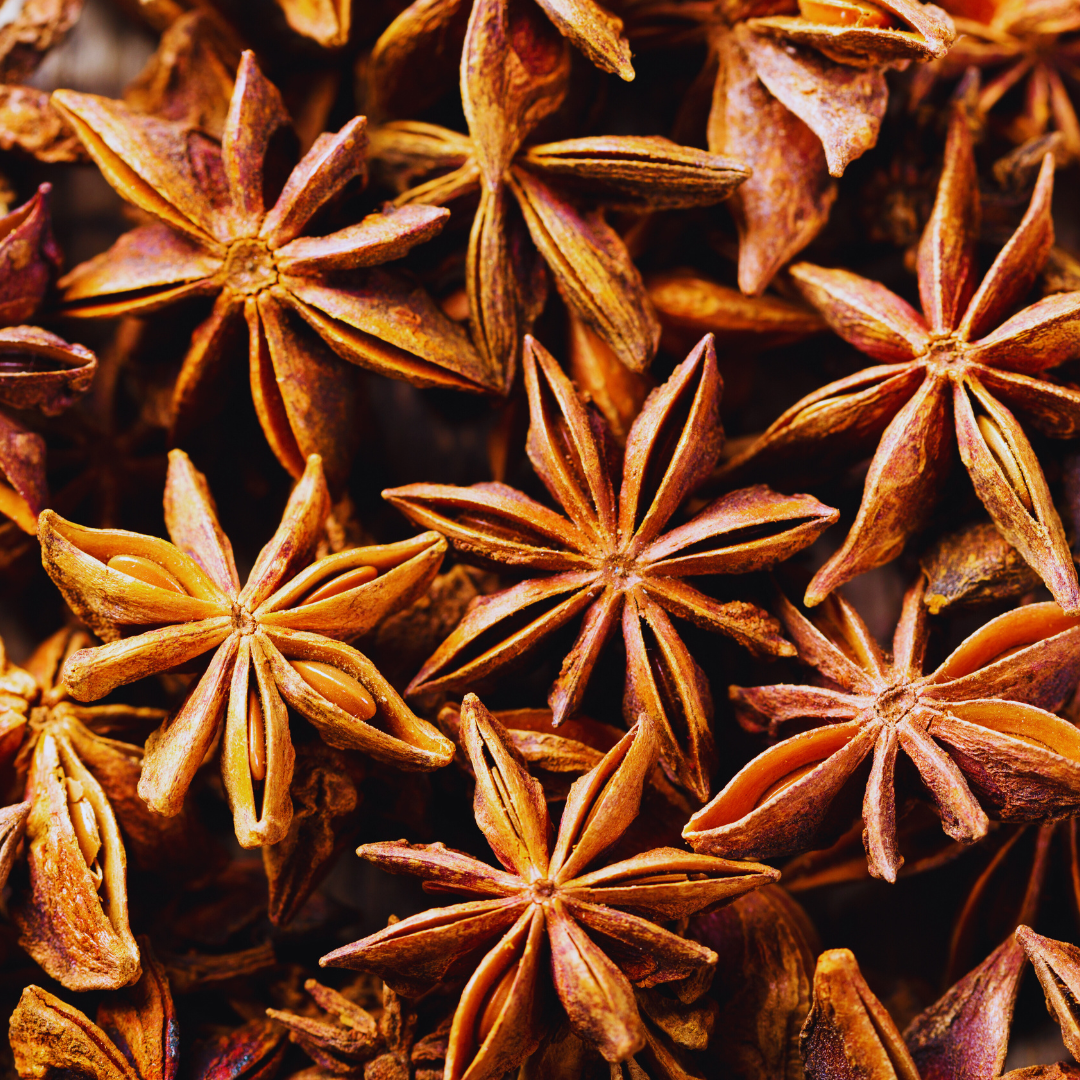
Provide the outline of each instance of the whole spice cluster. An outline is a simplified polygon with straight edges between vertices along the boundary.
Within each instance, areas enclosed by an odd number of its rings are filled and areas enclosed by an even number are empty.
[[[9,1019],[0,1080],[1064,1080],[1080,1070],[1080,0],[300,0],[7,0],[0,15],[0,1007]]]

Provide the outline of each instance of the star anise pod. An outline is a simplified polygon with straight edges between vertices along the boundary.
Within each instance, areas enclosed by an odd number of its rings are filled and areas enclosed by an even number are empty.
[[[979,197],[970,130],[962,109],[953,112],[936,204],[919,246],[918,273],[923,315],[882,285],[848,272],[801,263],[791,268],[792,277],[839,335],[881,363],[817,390],[785,412],[729,469],[737,474],[806,459],[836,461],[880,439],[868,473],[858,514],[843,545],[817,573],[806,592],[806,603],[816,604],[841,583],[898,555],[907,537],[927,519],[958,447],[977,494],[1000,531],[1038,573],[1066,612],[1080,610],[1076,569],[1040,465],[1016,413],[1042,433],[1061,438],[1080,432],[1080,391],[1049,382],[1040,373],[1080,353],[1080,291],[1048,296],[1006,319],[1031,286],[1052,245],[1053,157],[1046,155],[1026,216],[977,287],[975,256],[979,225]]]
[[[125,199],[157,220],[125,234],[106,252],[77,267],[61,280],[67,316],[95,318],[155,310],[189,296],[217,296],[212,313],[194,334],[173,395],[174,426],[186,421],[235,335],[247,324],[251,391],[263,430],[280,462],[298,478],[309,453],[321,453],[333,486],[342,483],[354,449],[357,382],[349,363],[421,384],[476,390],[496,386],[461,330],[442,314],[423,290],[376,268],[439,232],[449,212],[429,206],[375,214],[324,237],[306,234],[318,212],[353,180],[365,178],[365,119],[357,116],[335,134],[323,133],[275,193],[275,152],[290,124],[278,91],[261,73],[252,53],[244,52],[220,145],[181,123],[142,115],[121,102],[65,90],[55,91],[53,101],[74,127],[106,178]]]
[[[209,663],[178,713],[148,740],[138,792],[157,813],[176,815],[194,775],[221,730],[222,772],[240,842],[246,847],[276,842],[287,833],[293,811],[289,793],[295,755],[289,731],[287,705],[309,720],[328,744],[363,751],[386,763],[413,769],[433,769],[450,762],[454,746],[432,726],[414,715],[366,657],[343,642],[371,628],[385,614],[421,595],[436,573],[446,545],[431,532],[393,545],[350,549],[308,564],[331,504],[319,458],[313,454],[291,496],[277,532],[260,553],[245,585],[240,585],[229,540],[223,535],[206,482],[182,451],[173,450],[165,490],[165,520],[174,543],[132,532],[84,528],[46,511],[38,523],[44,565],[74,610],[110,643],[70,655],[61,674],[66,688],[79,700],[98,700],[116,687],[185,663],[212,651]],[[127,638],[120,633],[154,626]]]
[[[385,30],[372,49],[367,75],[369,105],[374,116],[415,115],[433,102],[457,74],[468,20],[475,17],[484,0],[414,0]],[[596,0],[534,0],[557,30],[600,69],[616,74],[628,81],[634,78],[629,44],[623,34],[623,21]],[[533,0],[514,0],[519,4],[532,6]],[[425,73],[423,80],[416,77],[418,70]]]
[[[281,8],[290,27],[298,33],[312,39],[325,48],[340,48],[348,43],[351,30],[353,0],[276,0],[277,5]]]
[[[906,594],[890,657],[884,655],[856,611],[844,600],[832,596],[813,621],[781,597],[781,615],[804,660],[825,676],[824,686],[782,685],[730,690],[736,707],[774,727],[802,717],[815,725],[769,748],[748,763],[708,805],[691,818],[683,834],[697,850],[735,857],[767,858],[796,854],[830,841],[847,827],[855,788],[863,787],[862,816],[869,873],[893,882],[903,861],[896,839],[896,781],[901,749],[937,807],[945,833],[966,844],[986,835],[989,811],[1006,821],[1039,821],[1076,813],[1080,805],[1080,732],[1048,710],[1059,707],[1080,676],[1080,623],[1051,602],[1020,607],[988,622],[962,642],[931,674],[921,673],[928,634],[922,577]]]
[[[780,267],[806,246],[825,224],[836,195],[836,181],[849,163],[875,144],[889,97],[885,74],[888,68],[944,56],[956,35],[951,20],[939,7],[910,0],[801,0],[794,16],[795,4],[781,0],[631,0],[627,14],[632,37],[641,42],[705,38],[710,57],[701,79],[714,81],[707,132],[709,149],[744,160],[753,172],[732,201],[740,237],[738,281],[744,293],[760,294]]]
[[[36,518],[48,499],[45,465],[45,438],[26,426],[22,415],[33,411],[53,417],[69,407],[89,389],[98,363],[93,353],[79,345],[73,345],[46,331],[26,324],[37,312],[60,262],[60,253],[53,237],[47,199],[51,185],[43,184],[28,202],[0,219],[0,432],[0,513],[30,535],[36,531]]]
[[[179,1044],[177,1018],[165,969],[154,956],[146,938],[139,939],[146,966],[137,984],[103,998],[97,1009],[97,1024],[78,1009],[34,984],[25,988],[10,1019],[9,1035],[17,1074],[26,1080],[63,1080],[77,1076],[81,1080],[175,1080],[178,1070]]]
[[[583,615],[582,629],[548,697],[556,726],[577,710],[601,650],[621,621],[628,659],[624,711],[630,722],[644,709],[656,721],[664,759],[678,781],[704,801],[716,761],[709,688],[670,616],[720,632],[763,655],[792,655],[773,618],[748,602],[716,602],[684,579],[698,575],[745,572],[773,564],[809,545],[838,515],[809,496],[782,496],[761,485],[721,496],[687,523],[664,531],[685,497],[707,476],[719,454],[723,437],[719,417],[720,380],[711,336],[706,336],[663,386],[652,393],[630,431],[621,466],[610,452],[602,421],[585,406],[554,359],[531,337],[525,343],[525,381],[530,403],[529,457],[543,483],[564,510],[562,515],[502,484],[481,484],[466,488],[418,483],[383,493],[412,520],[440,530],[461,552],[530,571],[553,571],[478,600],[457,628],[416,675],[406,692],[463,689],[528,652],[556,629]]]
[[[469,136],[430,124],[399,122],[373,130],[371,148],[400,187],[434,173],[442,173],[400,194],[396,206],[442,205],[479,192],[468,249],[466,279],[474,340],[479,351],[509,384],[521,341],[544,305],[543,267],[529,251],[533,247],[550,271],[565,302],[634,372],[647,369],[656,351],[660,329],[641,278],[622,239],[595,206],[654,209],[708,205],[724,199],[750,174],[741,162],[653,137],[606,136],[527,145],[530,134],[564,102],[570,72],[568,48],[530,5],[515,5],[508,0],[474,0],[462,61],[461,90]]]
[[[1003,130],[1015,143],[1022,143],[1053,130],[1060,133],[1069,158],[1080,158],[1080,124],[1069,87],[1075,83],[1080,57],[1080,11],[1072,0],[943,0],[942,6],[951,13],[960,37],[948,56],[922,67],[915,76],[914,101],[921,100],[936,79],[956,77],[974,66],[985,76],[977,98],[978,113],[991,116],[1007,94],[1022,103],[1018,114],[1008,116]]]
[[[675,848],[658,848],[607,866],[596,865],[599,856],[621,836],[637,814],[644,782],[656,758],[657,740],[646,713],[600,763],[573,784],[552,848],[549,841],[551,827],[542,788],[508,748],[503,729],[473,694],[462,706],[462,735],[476,778],[473,814],[504,870],[438,844],[376,843],[358,848],[359,855],[390,871],[422,876],[430,890],[464,894],[475,899],[415,915],[323,957],[319,963],[375,972],[398,993],[416,994],[447,976],[471,973],[452,1022],[445,1071],[446,1080],[500,1076],[521,1063],[537,1046],[551,1019],[563,1012],[575,1033],[612,1062],[624,1061],[644,1047],[646,1041],[633,990],[701,975],[716,962],[713,951],[657,925],[724,903],[779,876],[765,866],[700,857]],[[562,1009],[548,1007],[552,983]]]

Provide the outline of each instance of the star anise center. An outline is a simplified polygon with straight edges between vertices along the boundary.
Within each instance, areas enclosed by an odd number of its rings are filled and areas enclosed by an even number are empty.
[[[887,725],[895,726],[909,714],[917,703],[917,695],[908,683],[901,683],[890,687],[880,694],[875,703],[874,710],[879,719]]]
[[[960,340],[952,331],[936,334],[932,334],[923,358],[928,370],[934,374],[945,376],[963,366],[966,358],[967,344]]]
[[[249,636],[255,632],[258,626],[257,622],[250,612],[243,606],[237,602],[234,602],[232,612],[232,622],[234,630],[238,631],[241,635]]]
[[[242,238],[233,242],[229,248],[225,261],[224,272],[228,287],[234,292],[244,295],[253,295],[277,283],[278,274],[273,254],[264,242],[256,238]]]
[[[640,580],[641,575],[636,560],[618,551],[606,555],[600,562],[601,575],[606,583],[616,590],[625,591],[629,589]]]
[[[555,883],[550,880],[545,878],[535,882],[530,886],[529,895],[532,902],[536,904],[543,904],[549,901],[554,895],[556,891]]]

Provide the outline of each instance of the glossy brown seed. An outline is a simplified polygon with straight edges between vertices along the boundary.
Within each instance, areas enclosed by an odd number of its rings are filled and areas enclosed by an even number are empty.
[[[371,566],[361,566],[333,578],[319,586],[301,600],[301,604],[310,604],[333,597],[374,580],[378,575],[378,570]]]
[[[265,721],[257,689],[249,686],[247,716],[248,746],[249,765],[252,781],[261,782],[266,778],[266,754]]]
[[[343,671],[325,663],[314,661],[293,660],[289,663],[311,687],[330,701],[358,719],[366,721],[371,719],[377,711],[375,700],[363,685]]]
[[[151,560],[144,557],[131,555],[117,555],[108,560],[107,566],[111,569],[155,587],[174,592],[183,595],[188,595],[178,579],[167,570]]]

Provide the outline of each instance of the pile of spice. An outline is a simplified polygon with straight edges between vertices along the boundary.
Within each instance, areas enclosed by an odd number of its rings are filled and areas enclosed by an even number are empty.
[[[9,1021],[3,1080],[1080,1080],[1080,0],[324,0],[7,0],[0,9],[0,1004]]]

